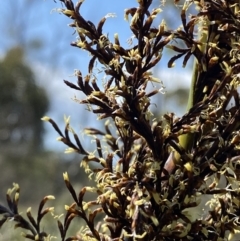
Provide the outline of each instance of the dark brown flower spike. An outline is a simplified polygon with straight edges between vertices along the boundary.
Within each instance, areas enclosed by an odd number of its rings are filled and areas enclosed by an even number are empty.
[[[76,71],[76,84],[64,80],[67,86],[82,93],[86,96],[81,100],[75,99],[78,103],[86,105],[88,110],[97,115],[97,120],[106,119],[105,130],[99,130],[95,127],[85,128],[85,133],[91,136],[96,143],[94,152],[86,151],[70,124],[70,118],[65,118],[65,128],[63,132],[51,118],[45,116],[43,120],[50,122],[60,136],[58,140],[68,146],[67,153],[75,152],[82,155],[81,165],[95,182],[95,186],[85,186],[76,191],[65,172],[64,181],[73,199],[73,203],[65,206],[66,211],[63,223],[58,219],[58,226],[62,241],[75,240],[119,240],[208,241],[230,240],[239,230],[240,146],[240,108],[238,88],[240,84],[239,69],[240,64],[239,45],[240,23],[239,2],[235,0],[225,1],[210,0],[206,1],[174,1],[180,12],[181,26],[174,30],[168,28],[164,20],[154,22],[161,13],[161,8],[151,9],[153,0],[139,0],[137,6],[125,9],[125,17],[129,22],[129,28],[133,34],[134,44],[125,48],[120,42],[118,34],[105,34],[105,25],[108,15],[102,18],[97,25],[86,19],[81,14],[83,1],[79,1],[75,4],[70,0],[62,1],[66,8],[60,11],[73,21],[70,25],[78,35],[78,39],[70,45],[85,50],[90,54],[87,74],[83,77],[81,71]],[[149,85],[153,82],[161,83],[151,70],[161,61],[166,47],[175,53],[169,58],[168,67],[173,67],[175,62],[181,59],[184,68],[192,58],[195,58],[188,104],[186,113],[178,118],[174,113],[166,113],[160,118],[151,113],[152,97],[161,93],[161,88],[149,90]],[[48,208],[43,210],[45,199],[40,203],[37,222],[27,210],[28,222],[18,214],[18,188],[16,194],[14,199],[7,195],[8,209],[0,204],[1,226],[9,218],[14,218],[18,226],[31,231],[25,236],[30,239],[41,240],[48,234],[40,231],[39,224],[45,214],[52,210]],[[78,234],[67,237],[69,228],[79,218],[85,221],[86,227]],[[105,83],[101,87],[94,69],[95,62],[101,65],[105,76]],[[89,192],[94,193],[94,197],[89,201],[84,200]],[[205,207],[201,206],[205,196],[209,197]],[[74,141],[70,140],[72,133]]]

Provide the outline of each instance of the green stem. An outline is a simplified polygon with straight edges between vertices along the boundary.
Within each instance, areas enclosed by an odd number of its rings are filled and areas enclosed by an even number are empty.
[[[199,72],[198,69],[198,65],[197,60],[194,60],[194,63],[192,76],[191,85],[190,87],[188,100],[187,107],[187,111],[188,111],[192,108],[195,103],[194,102],[196,82],[197,82]],[[186,151],[190,151],[190,148],[191,150],[193,143],[193,139],[194,135],[193,133],[190,133],[182,135],[179,138],[179,143]]]
[[[199,78],[199,73],[200,75],[199,68],[199,64],[197,60],[195,58],[194,63],[192,77],[191,81],[191,85],[190,87],[188,100],[187,107],[187,111],[188,111],[195,105],[196,97],[195,99],[197,92],[196,94],[197,87],[196,85]],[[179,142],[180,146],[184,148],[187,152],[190,152],[193,146],[194,137],[194,133],[189,133],[179,136]],[[199,38],[201,43],[207,43],[210,31],[203,31],[199,32]],[[206,44],[203,44],[199,46],[199,48],[203,54],[206,52]],[[180,164],[180,157],[181,157],[179,153],[178,152],[175,156],[177,165],[179,162]]]

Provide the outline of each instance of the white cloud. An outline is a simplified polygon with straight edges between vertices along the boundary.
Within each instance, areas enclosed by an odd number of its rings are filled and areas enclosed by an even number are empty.
[[[157,76],[159,76],[160,80],[163,81],[163,85],[166,87],[166,91],[173,91],[178,89],[179,88],[188,88],[190,87],[191,79],[191,71],[189,68],[183,69],[185,68],[170,68],[172,69],[165,68],[163,72],[162,70],[163,68],[158,71],[157,72]]]

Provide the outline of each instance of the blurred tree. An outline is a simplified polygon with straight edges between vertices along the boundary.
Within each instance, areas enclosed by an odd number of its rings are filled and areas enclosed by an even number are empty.
[[[50,108],[49,97],[54,96],[49,89],[53,90],[53,86],[47,86],[44,72],[51,73],[52,79],[57,72],[53,69],[60,66],[66,67],[66,63],[70,63],[72,72],[73,61],[78,64],[77,58],[78,54],[74,51],[61,54],[63,49],[68,45],[72,38],[72,30],[69,29],[69,33],[63,35],[60,27],[64,23],[58,20],[50,11],[57,6],[52,0],[46,3],[43,1],[19,0],[2,2],[0,10],[0,28],[3,38],[0,38],[0,154],[0,190],[4,190],[0,195],[0,203],[4,199],[6,187],[17,181],[26,188],[21,197],[23,201],[31,202],[31,206],[37,205],[40,198],[50,193],[55,195],[61,191],[62,183],[62,172],[56,173],[56,169],[65,171],[70,168],[76,157],[68,158],[68,162],[63,161],[65,157],[54,151],[47,151],[43,149],[44,135],[44,124],[40,119]],[[79,181],[79,173],[74,168],[70,173]],[[41,65],[41,71],[37,71],[35,63]],[[34,189],[38,191],[35,195],[31,195]],[[70,23],[66,18],[65,23]],[[54,106],[54,110],[59,109]],[[44,21],[47,17],[48,21]],[[52,91],[56,92],[56,88]],[[81,181],[84,182],[82,177]]]
[[[24,62],[24,55],[23,51],[19,46],[10,50],[5,57],[0,63],[0,145],[0,149],[7,151],[13,150],[17,154],[28,151],[32,148],[35,152],[42,147],[43,126],[40,119],[48,109],[49,101],[46,93],[44,89],[36,85],[34,79],[34,75],[30,68]]]
[[[16,47],[9,50],[0,62],[0,154],[0,168],[1,172],[0,179],[0,189],[4,189],[5,184],[10,184],[17,179],[21,179],[21,182],[25,183],[29,191],[33,190],[33,185],[36,186],[36,181],[29,182],[29,178],[40,177],[40,173],[43,177],[38,181],[40,186],[44,177],[50,176],[51,166],[44,161],[40,162],[38,156],[40,155],[48,158],[43,152],[43,138],[44,130],[43,125],[40,119],[46,112],[49,106],[49,100],[45,90],[36,84],[34,74],[29,66],[25,62],[24,50],[20,47]],[[27,192],[24,198],[28,196]],[[42,172],[47,169],[48,171]]]
[[[76,169],[71,169],[73,163],[74,157],[68,162],[64,161],[62,156],[53,152],[48,152],[43,149],[43,143],[44,131],[43,124],[45,123],[40,120],[48,110],[49,104],[49,99],[45,89],[37,85],[35,81],[35,77],[31,69],[24,61],[24,50],[20,47],[15,47],[8,51],[6,55],[0,62],[0,154],[0,190],[5,190],[5,187],[10,185],[16,180],[27,189],[22,194],[22,199],[27,203],[32,205],[40,198],[50,193],[55,195],[61,191],[63,181],[61,173],[67,170],[73,175],[73,181],[77,179],[79,182],[79,173],[83,172],[83,170],[76,172]],[[0,193],[0,203],[3,198],[4,193]],[[36,194],[31,196],[33,190],[38,190]],[[60,172],[56,172],[56,169],[61,170]],[[85,175],[80,175],[86,179]],[[85,182],[82,177],[82,182]]]

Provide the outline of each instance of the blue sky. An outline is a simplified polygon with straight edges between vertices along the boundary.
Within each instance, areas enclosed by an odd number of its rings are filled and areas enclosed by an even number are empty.
[[[56,4],[53,0],[9,0],[1,3],[0,16],[0,28],[2,33],[4,33],[4,37],[0,38],[0,56],[4,56],[7,50],[16,45],[22,45],[27,51],[26,59],[34,71],[37,77],[38,84],[45,87],[51,99],[51,107],[47,115],[55,119],[59,126],[64,127],[63,115],[71,115],[72,124],[77,133],[81,133],[81,131],[86,125],[86,121],[88,126],[96,124],[96,116],[87,113],[84,106],[81,106],[71,100],[74,96],[81,97],[78,92],[68,88],[64,85],[62,80],[65,79],[74,82],[75,78],[73,75],[75,69],[80,69],[84,75],[87,73],[87,65],[89,58],[87,53],[76,48],[70,46],[70,42],[75,41],[76,37],[73,30],[68,25],[72,21],[58,12],[58,9],[63,7],[58,0]],[[124,15],[124,9],[131,7],[137,6],[137,0],[85,0],[80,11],[84,17],[90,20],[96,25],[102,17],[109,13],[113,13],[117,16],[113,18],[108,18],[103,31],[112,39],[115,33],[119,33],[121,44],[127,47],[127,40],[131,37],[131,33],[129,29],[129,23],[123,19]],[[189,85],[190,77],[189,68],[182,69],[180,61],[176,63],[176,68],[170,70],[165,67],[167,63],[164,58],[154,72],[163,82],[167,90],[173,89],[183,85],[185,87]],[[167,22],[168,20],[171,27],[178,27],[180,24],[180,19],[176,12],[180,10],[175,7],[175,14],[166,10],[170,8],[163,8],[163,13],[155,22],[156,28],[163,15]],[[65,150],[63,146],[55,141],[56,133],[52,130],[51,126],[46,123],[46,133],[45,144],[51,149]],[[177,111],[176,103],[163,103],[171,111]],[[156,1],[155,7],[157,7],[160,1]],[[39,49],[35,47],[40,45]]]

